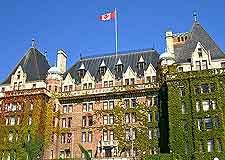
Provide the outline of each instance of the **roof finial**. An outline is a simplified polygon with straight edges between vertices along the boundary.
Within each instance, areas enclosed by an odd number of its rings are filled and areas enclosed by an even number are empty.
[[[35,40],[36,39],[32,38],[32,46],[34,49],[35,45]]]
[[[197,21],[197,14],[195,10],[193,14],[193,16],[196,23]]]

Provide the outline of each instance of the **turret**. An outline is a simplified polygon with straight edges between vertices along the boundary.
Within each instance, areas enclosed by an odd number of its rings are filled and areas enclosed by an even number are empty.
[[[62,50],[60,50],[62,49],[58,50],[57,55],[57,67],[61,72],[62,73],[66,72],[67,58],[67,57],[66,53]]]

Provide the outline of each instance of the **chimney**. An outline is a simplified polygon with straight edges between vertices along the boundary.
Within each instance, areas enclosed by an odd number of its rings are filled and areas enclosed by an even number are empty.
[[[174,48],[173,39],[173,35],[172,31],[167,31],[166,34],[166,48],[168,53],[174,54]]]
[[[61,49],[59,51],[58,49],[57,56],[57,67],[62,73],[66,72],[67,57],[66,53]]]

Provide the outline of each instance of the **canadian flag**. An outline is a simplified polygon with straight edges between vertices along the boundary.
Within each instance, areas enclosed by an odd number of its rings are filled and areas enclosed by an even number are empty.
[[[115,19],[115,15],[116,15],[115,11],[111,12],[110,12],[100,16],[100,21],[106,21],[110,20]]]

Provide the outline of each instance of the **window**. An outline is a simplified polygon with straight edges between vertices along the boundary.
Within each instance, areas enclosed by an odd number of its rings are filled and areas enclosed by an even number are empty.
[[[206,60],[202,60],[202,70],[204,70],[208,69],[207,62]]]
[[[138,68],[139,70],[143,70],[144,68],[144,63],[143,62],[139,62],[138,64]]]
[[[149,112],[148,115],[148,122],[151,122],[152,120],[152,112]]]
[[[211,83],[210,86],[210,92],[215,92],[216,88],[214,83]]]
[[[131,99],[131,107],[134,107],[132,108],[136,107],[136,99]]]
[[[151,82],[151,76],[147,76],[146,78],[146,82],[149,83]]]
[[[155,120],[158,121],[159,121],[159,112],[155,112]]]
[[[183,72],[183,67],[178,67],[178,72]]]
[[[62,118],[62,128],[66,128],[66,118]]]
[[[219,117],[215,117],[214,120],[214,124],[215,128],[220,128],[220,124],[221,125]]]
[[[196,112],[199,112],[200,110],[200,102],[198,101],[196,101]]]
[[[84,102],[82,111],[85,112],[87,111],[87,103],[85,103]]]
[[[130,115],[131,114],[127,113],[125,115],[125,123],[128,123],[126,124],[130,123]]]
[[[92,89],[92,83],[89,83],[88,85],[88,89]]]
[[[188,123],[185,119],[183,123],[184,129],[185,130],[187,131],[188,129]]]
[[[84,83],[83,85],[83,89],[87,89],[87,83]]]
[[[71,143],[72,141],[72,133],[67,133],[67,143]]]
[[[125,108],[128,108],[129,106],[129,101],[130,103],[129,99],[125,99],[124,102]]]
[[[198,48],[198,53],[200,59],[202,56],[202,49],[200,48]]]
[[[31,135],[29,131],[28,130],[27,142],[30,142],[31,138]]]
[[[112,130],[110,132],[110,138],[109,136],[111,142],[112,141],[114,140],[114,134]]]
[[[71,128],[72,126],[72,117],[69,117],[68,120],[68,128]]]
[[[203,110],[204,111],[208,111],[210,106],[210,101],[209,100],[205,100],[202,102]]]
[[[148,129],[148,135],[149,139],[152,139],[152,129]]]
[[[123,65],[116,65],[116,71],[118,72],[122,72],[123,69]]]
[[[184,41],[184,37],[181,37],[181,41]]]
[[[72,91],[73,87],[73,85],[69,85],[69,91]]]
[[[12,142],[13,138],[13,133],[11,132],[9,132],[9,142]]]
[[[196,61],[196,70],[201,70],[201,66],[200,61]]]
[[[156,80],[156,76],[152,76],[152,82],[155,82]]]
[[[212,110],[216,109],[216,102],[212,100],[210,100],[210,109],[214,109]]]
[[[65,158],[65,152],[64,151],[60,151],[60,158],[63,159]]]
[[[115,115],[111,114],[109,116],[109,124],[113,124],[114,122],[114,116]]]
[[[32,116],[31,115],[29,116],[28,125],[30,125],[32,124]]]
[[[185,102],[182,102],[182,114],[185,114],[186,112],[186,106]]]
[[[104,81],[104,86],[105,88],[108,87],[108,81]]]
[[[85,127],[86,125],[86,116],[83,116],[82,119],[82,127]]]
[[[107,131],[103,131],[103,141],[108,141],[108,135]]]
[[[10,117],[10,124],[11,126],[15,125],[15,121],[16,123],[15,117]]]
[[[129,79],[125,79],[125,85],[129,85]]]
[[[198,125],[198,129],[201,130],[202,130],[203,123],[202,119],[198,119],[197,121]]]
[[[114,101],[109,101],[109,109],[113,109],[114,107]]]
[[[217,139],[218,143],[218,151],[221,152],[223,151],[222,144],[222,140],[219,138]]]
[[[200,141],[199,144],[199,151],[202,152],[204,151],[202,150],[204,150],[202,141]]]
[[[125,132],[126,140],[130,140],[130,132],[128,128]]]
[[[103,117],[103,123],[104,125],[108,124],[108,117],[109,116],[105,115]]]
[[[177,38],[178,42],[180,42],[180,37]]]
[[[208,152],[213,152],[214,148],[214,143],[213,139],[209,139],[207,145],[208,143]]]
[[[89,126],[92,126],[93,124],[93,116],[88,116],[89,124]]]
[[[92,132],[90,132],[92,131],[88,132],[88,142],[91,143],[93,138]]]
[[[185,96],[185,91],[184,87],[180,87],[179,90],[180,96]]]
[[[13,103],[11,108],[12,112],[16,111],[17,106],[14,104]]]
[[[64,86],[64,91],[68,91],[68,86]]]
[[[206,129],[212,129],[212,122],[211,118],[205,118],[205,123]]]
[[[209,91],[209,86],[207,84],[203,84],[202,87],[202,93],[208,93]]]
[[[67,105],[64,105],[63,108],[63,113],[67,113]]]
[[[113,87],[113,81],[109,81],[109,87]]]
[[[20,123],[20,118],[21,117],[17,116],[17,125],[21,124]]]
[[[196,86],[194,87],[195,95],[199,95],[201,93],[201,89],[200,86]]]
[[[106,110],[108,109],[108,102],[106,101],[104,102],[103,103],[103,109]]]
[[[2,87],[1,92],[5,92],[5,89],[6,88]]]
[[[89,112],[93,111],[93,103],[89,103],[88,106],[88,110]]]
[[[83,143],[86,142],[86,132],[82,132],[82,141]]]
[[[225,62],[221,62],[221,68],[225,68]]]
[[[131,122],[134,123],[136,122],[136,113],[131,113]]]
[[[131,85],[135,84],[135,79],[133,78],[129,79],[131,80]]]
[[[73,112],[73,107],[74,106],[70,105],[68,107],[68,112],[71,113]]]

